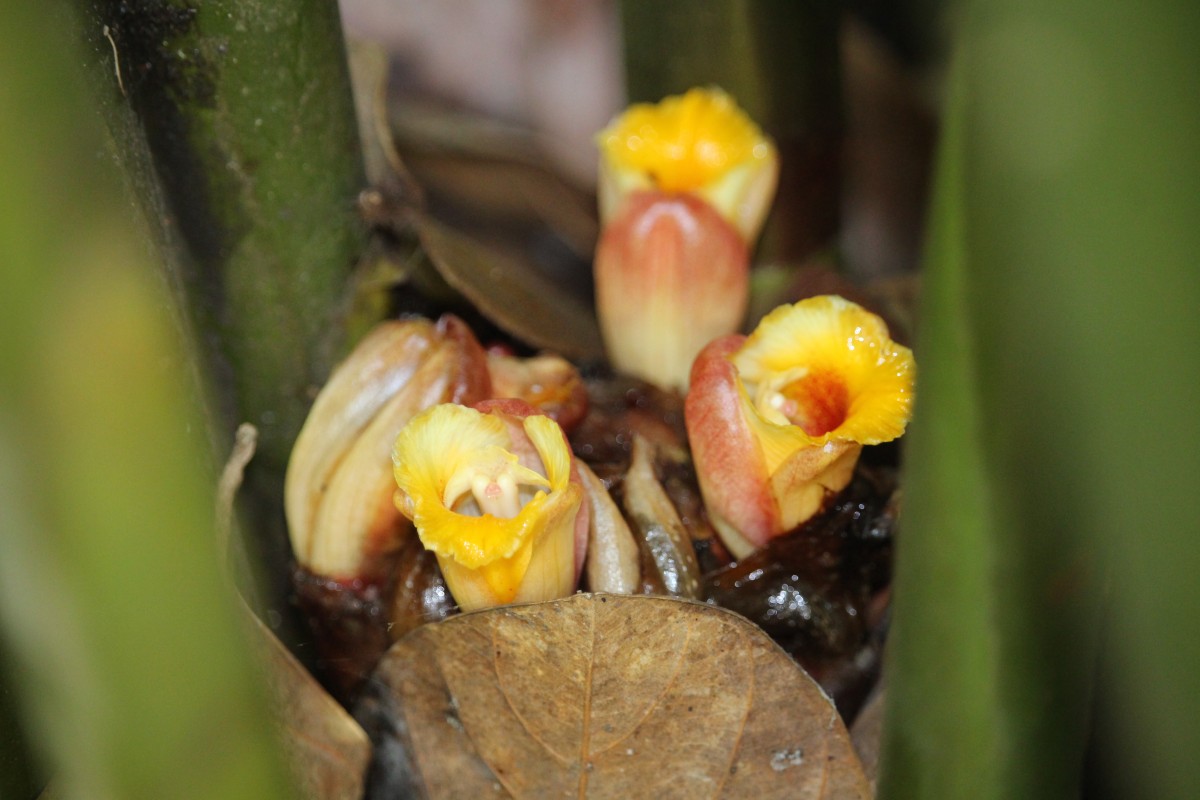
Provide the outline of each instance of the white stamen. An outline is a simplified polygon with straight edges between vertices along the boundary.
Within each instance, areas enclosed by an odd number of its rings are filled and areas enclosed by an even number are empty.
[[[498,476],[493,478],[483,474],[476,474],[471,481],[471,492],[482,512],[504,520],[516,517],[520,511],[520,501],[517,485],[513,477],[505,472]]]

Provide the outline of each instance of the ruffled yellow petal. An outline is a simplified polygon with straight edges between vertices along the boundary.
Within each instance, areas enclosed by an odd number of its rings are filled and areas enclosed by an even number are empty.
[[[545,491],[536,491],[513,516],[501,517],[486,512],[483,504],[467,500],[468,514],[455,511],[463,494],[469,494],[476,477],[507,478],[516,488],[549,485],[544,477],[520,465],[515,455],[507,450],[511,443],[502,420],[462,406],[445,404],[433,407],[414,418],[399,435],[393,454],[395,478],[403,496],[402,510],[411,516],[426,547],[440,555],[454,559],[469,568],[477,568],[495,559],[511,557],[530,535],[533,521],[545,504]]]
[[[728,95],[719,89],[694,88],[683,95],[669,97],[657,104],[640,103],[633,105],[598,137],[604,155],[617,167],[637,171],[652,177],[659,189],[670,192],[694,191],[715,181],[729,170],[751,161],[765,161],[769,156],[770,147],[759,128],[742,112]]]
[[[774,145],[726,93],[716,88],[694,88],[682,95],[668,97],[656,104],[633,104],[597,137],[601,152],[599,191],[602,221],[612,220],[621,201],[635,191],[652,190],[669,194],[694,194],[706,200],[734,226],[748,245],[758,234],[774,193],[778,176],[778,158]]]
[[[423,545],[436,554],[449,588],[463,608],[477,608],[525,599],[546,599],[570,593],[574,579],[574,522],[582,501],[582,491],[570,481],[570,452],[561,429],[551,418],[537,415],[525,418],[522,424],[540,459],[540,471],[521,464],[513,451],[506,424],[498,417],[461,406],[449,404],[434,407],[414,418],[398,437],[393,455],[398,507],[413,520]]]
[[[836,296],[821,296],[778,308],[767,316],[732,359],[746,390],[745,397],[761,430],[784,429],[766,434],[782,451],[793,445],[823,445],[828,442],[846,440],[862,444],[877,444],[895,439],[903,433],[911,413],[915,367],[910,349],[892,342],[882,320],[853,303]]]
[[[511,444],[501,421],[460,405],[444,404],[429,408],[415,416],[399,435],[393,449],[394,476],[408,498],[442,497],[446,483],[453,475],[478,459],[480,452],[495,448],[503,450]],[[409,514],[413,509],[403,509]]]

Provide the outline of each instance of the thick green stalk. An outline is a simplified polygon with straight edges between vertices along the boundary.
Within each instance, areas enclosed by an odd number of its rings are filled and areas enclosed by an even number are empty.
[[[343,341],[340,318],[347,277],[364,247],[366,231],[356,215],[355,200],[364,180],[338,10],[335,0],[211,0],[77,0],[81,33],[90,57],[90,67],[120,159],[165,246],[169,276],[202,346],[208,373],[216,379],[224,443],[238,422],[250,421],[260,429],[259,465],[279,474],[312,398]]]
[[[630,102],[653,102],[696,86],[717,85],[728,91],[759,125],[776,140],[782,160],[778,195],[760,247],[760,261],[797,262],[833,240],[838,222],[842,118],[838,34],[842,10],[837,4],[818,0],[660,0],[651,2],[624,0],[621,5],[627,86]]]
[[[0,200],[0,482],[0,626],[8,680],[19,690],[19,709],[40,763],[56,776],[57,797],[110,799],[263,798],[291,796],[273,750],[270,719],[236,622],[231,594],[220,578],[214,544],[211,464],[188,359],[165,312],[169,301],[155,277],[144,238],[108,159],[96,157],[103,125],[82,89],[75,46],[55,19],[33,3],[0,4],[0,29],[21,32],[0,53],[0,174],[5,175]]]
[[[998,0],[967,5],[956,33],[956,57],[938,176],[917,351],[921,369],[917,415],[908,444],[904,528],[898,554],[881,798],[1066,798],[1079,796],[1104,587],[1114,675],[1106,700],[1123,726],[1109,738],[1121,746],[1099,758],[1129,781],[1128,797],[1186,797],[1195,792],[1200,741],[1200,687],[1197,683],[1200,543],[1181,521],[1195,519],[1192,484],[1200,470],[1200,421],[1183,387],[1200,384],[1200,286],[1194,255],[1199,251],[1200,107],[1180,76],[1200,74],[1199,13],[1167,0],[1137,6]]]

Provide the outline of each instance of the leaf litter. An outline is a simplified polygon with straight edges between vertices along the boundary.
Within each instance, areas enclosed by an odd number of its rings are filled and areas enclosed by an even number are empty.
[[[825,693],[755,625],[734,614],[707,605],[659,597],[580,594],[558,601],[467,614],[418,629],[393,646],[380,665],[355,713],[378,746],[367,780],[367,798],[393,797],[403,786],[432,798],[482,797],[695,798],[745,797],[868,798],[871,790],[841,720]]]

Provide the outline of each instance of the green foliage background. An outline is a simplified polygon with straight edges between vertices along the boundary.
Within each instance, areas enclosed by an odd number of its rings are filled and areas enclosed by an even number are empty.
[[[1200,74],[1200,14],[1192,3],[962,3],[955,29],[954,54],[924,282],[918,411],[909,440],[904,528],[898,555],[882,797],[1078,797],[1098,655],[1111,670],[1096,698],[1105,726],[1095,754],[1100,790],[1113,796],[1182,798],[1193,795],[1200,778],[1193,755],[1200,744],[1197,622],[1200,549],[1190,487],[1200,472],[1200,428],[1191,397],[1198,380],[1200,212],[1200,100],[1193,77]]]
[[[209,419],[218,440],[241,417],[267,424],[267,498],[308,397],[338,347],[342,281],[364,240],[351,206],[361,177],[334,3],[207,4],[193,16],[181,5],[80,3],[71,15],[20,3],[0,4],[0,29],[17,32],[0,52],[0,475],[0,651],[0,793],[27,799],[53,771],[67,797],[287,797],[262,700],[213,559]],[[1200,5],[1169,0],[1133,4],[996,0],[953,7],[953,59],[924,281],[919,339],[920,401],[908,444],[905,523],[898,556],[882,798],[1077,797],[1095,709],[1100,708],[1099,774],[1111,796],[1189,798],[1199,783],[1200,543],[1192,486],[1200,473],[1200,415],[1196,414],[1200,231]],[[216,66],[199,93],[194,82],[150,98],[133,71],[117,86],[112,49],[136,47],[130,7],[194,23],[170,34],[184,56]],[[127,178],[151,210],[148,235],[120,186],[94,105],[104,108]],[[198,405],[201,372],[234,389],[207,419]],[[178,219],[194,211],[221,229],[207,250]],[[726,1],[733,18],[803,13],[765,3]],[[160,180],[181,163],[210,179],[194,201],[187,182]],[[165,245],[168,280],[156,280],[151,239]],[[139,115],[154,109],[180,126],[154,132]],[[295,57],[280,68],[265,54],[282,48]],[[748,76],[772,86],[770,62]],[[275,165],[282,151],[301,168]],[[189,352],[186,330],[204,346]]]

